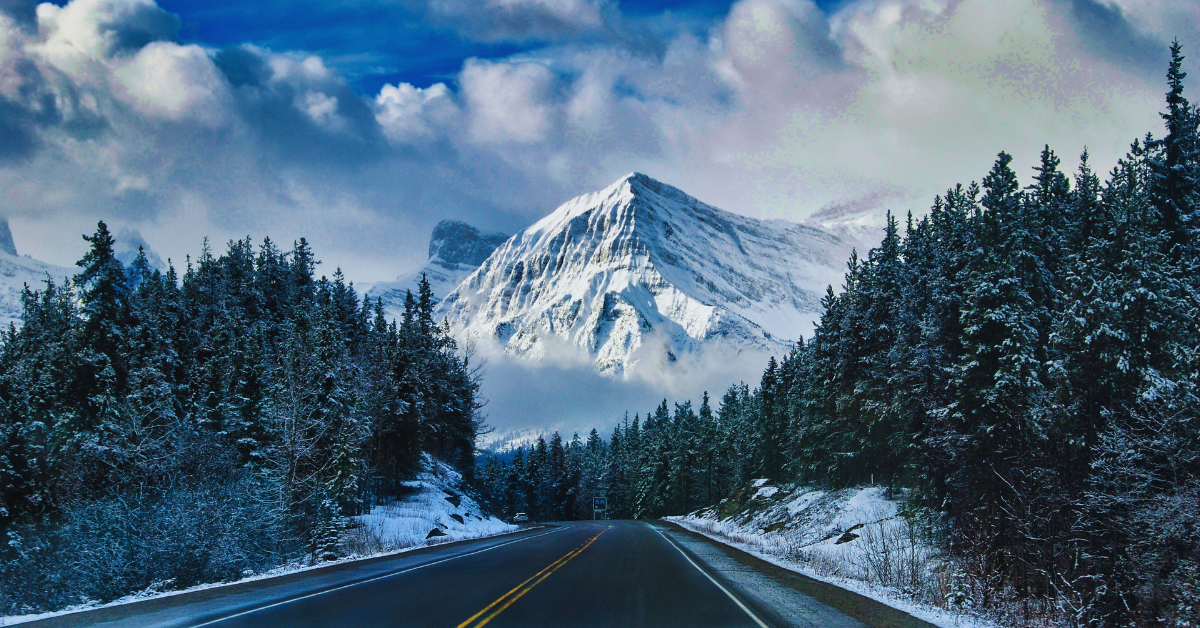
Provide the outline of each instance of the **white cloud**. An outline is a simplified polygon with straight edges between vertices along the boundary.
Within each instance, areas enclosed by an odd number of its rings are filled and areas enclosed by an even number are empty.
[[[448,129],[456,122],[460,115],[460,109],[445,83],[438,83],[426,88],[418,88],[405,82],[395,85],[384,85],[375,99],[376,119],[390,140],[401,143],[412,143],[431,140],[441,131]]]
[[[191,120],[208,127],[216,128],[227,124],[232,114],[232,99],[227,81],[202,49],[195,45],[183,46],[166,42],[154,42],[141,49],[127,62],[116,64],[114,73],[123,88],[119,95],[133,108],[147,115],[177,121]]]
[[[74,0],[62,7],[47,3],[40,4],[37,8],[38,31],[43,40],[42,51],[46,56],[61,62],[68,62],[75,57],[101,59],[135,50],[153,41],[173,39],[178,25],[176,17],[158,7],[154,0]]]
[[[532,143],[547,139],[555,121],[555,78],[547,66],[532,62],[497,63],[479,60],[468,60],[459,77],[468,108],[471,138],[483,144]]]
[[[718,61],[727,80],[751,90],[761,89],[765,84],[796,85],[839,66],[840,52],[830,38],[830,27],[823,12],[810,0],[742,0],[732,7],[723,29],[724,56]]]
[[[597,374],[593,362],[568,343],[552,340],[543,345],[546,354],[537,362],[508,355],[491,339],[483,339],[470,346],[473,364],[484,364],[484,373],[481,394],[488,402],[484,409],[489,424],[498,436],[549,429],[559,429],[567,439],[576,430],[582,434],[594,427],[608,432],[628,410],[630,417],[652,411],[665,397],[674,403],[691,399],[698,408],[703,392],[708,392],[714,406],[729,386],[740,381],[757,384],[769,355],[755,351],[735,351],[716,345],[668,364],[664,345],[652,338],[640,351],[639,369],[628,378]]]

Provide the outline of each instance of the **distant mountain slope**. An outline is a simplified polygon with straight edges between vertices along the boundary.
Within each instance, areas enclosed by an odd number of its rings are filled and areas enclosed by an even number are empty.
[[[403,307],[406,291],[410,290],[416,295],[418,283],[423,273],[428,279],[435,299],[439,301],[480,265],[509,236],[493,232],[484,232],[463,222],[447,220],[438,223],[433,230],[429,247],[429,259],[426,265],[419,270],[400,277],[396,281],[376,283],[367,293],[372,298],[381,298],[389,312],[394,316],[398,316]]]
[[[588,353],[601,373],[626,374],[645,357],[670,361],[708,345],[781,352],[802,335],[809,335],[821,309],[820,298],[828,284],[840,284],[849,247],[838,237],[815,227],[780,221],[762,221],[733,214],[702,203],[679,190],[640,174],[628,175],[600,192],[577,197],[503,244],[474,272],[443,300],[438,312],[447,318],[457,336],[496,338],[508,353],[536,359],[546,354],[549,345],[563,341]]]
[[[6,218],[0,219],[0,326],[6,329],[11,322],[20,325],[22,309],[20,297],[26,284],[35,290],[41,290],[47,277],[53,278],[56,283],[61,285],[76,273],[76,269],[61,267],[39,261],[27,256],[18,256]]]

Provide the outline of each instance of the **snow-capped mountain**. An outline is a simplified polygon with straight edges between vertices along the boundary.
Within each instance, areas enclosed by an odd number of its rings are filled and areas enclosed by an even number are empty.
[[[777,220],[763,221],[733,214],[705,204],[674,188],[635,172],[601,191],[577,197],[503,244],[441,302],[439,310],[459,338],[495,338],[509,354],[536,359],[545,356],[551,345],[566,344],[584,350],[602,373],[629,374],[640,360],[671,361],[713,345],[780,353],[802,336],[810,334],[821,309],[820,299],[828,284],[840,285],[849,249],[841,238],[818,228]]]
[[[149,245],[138,231],[123,227],[115,238],[114,253],[118,260],[127,267],[131,265],[137,257],[139,251],[144,253],[148,263],[151,268],[166,272],[167,266],[160,257]]]
[[[445,220],[438,223],[433,230],[429,246],[429,259],[425,266],[412,273],[400,276],[396,281],[376,283],[367,293],[372,298],[382,298],[385,307],[392,316],[398,316],[403,308],[406,291],[411,290],[416,295],[419,281],[423,274],[428,278],[435,301],[440,301],[483,262],[509,236],[493,232],[483,232],[472,226],[459,221]]]
[[[47,277],[52,278],[56,284],[61,285],[76,273],[76,269],[61,267],[39,261],[27,256],[18,256],[7,220],[0,217],[0,327],[7,329],[10,323],[21,325],[21,295],[26,284],[33,290],[41,290]]]

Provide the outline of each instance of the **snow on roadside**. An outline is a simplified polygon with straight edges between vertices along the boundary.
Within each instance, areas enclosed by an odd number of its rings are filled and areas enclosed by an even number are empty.
[[[104,604],[83,604],[52,612],[17,616],[0,616],[0,626],[10,626],[85,611],[168,597],[322,568],[347,562],[407,552],[433,544],[498,535],[518,531],[518,527],[484,514],[476,501],[461,491],[463,477],[451,467],[426,455],[423,461],[424,471],[414,480],[406,483],[414,492],[395,502],[372,508],[371,513],[351,518],[342,544],[346,554],[337,560],[311,563],[308,557],[299,558],[269,570],[234,581],[203,584],[179,590],[161,591],[154,587]],[[364,532],[369,532],[369,540],[380,539],[367,551],[363,551]],[[441,529],[443,536],[426,537],[433,528]]]
[[[864,595],[941,627],[992,628],[997,625],[954,606],[959,586],[955,579],[953,565],[927,541],[914,520],[902,515],[899,502],[888,499],[883,487],[865,487],[828,491],[799,486],[769,486],[766,480],[755,480],[750,486],[718,504],[682,517],[665,518],[690,530],[749,553],[778,566]]]
[[[485,515],[476,501],[461,490],[462,480],[461,474],[449,466],[426,456],[425,469],[415,480],[403,483],[414,492],[395,501],[373,507],[369,513],[350,518],[351,525],[346,542],[349,549],[358,554],[374,553],[434,543],[490,536],[518,530],[517,526],[506,523],[494,517]]]

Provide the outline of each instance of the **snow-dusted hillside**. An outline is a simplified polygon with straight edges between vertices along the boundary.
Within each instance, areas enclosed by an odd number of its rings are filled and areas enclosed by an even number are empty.
[[[42,290],[48,276],[60,286],[78,270],[61,267],[39,261],[27,256],[19,256],[13,242],[12,236],[6,219],[0,219],[0,326],[7,328],[10,323],[21,324],[20,318],[22,310],[20,297],[26,284],[33,290]]]
[[[433,230],[429,247],[429,259],[425,266],[415,272],[400,276],[394,281],[375,284],[367,293],[372,298],[381,298],[390,315],[396,317],[402,312],[406,291],[410,290],[416,295],[419,281],[423,274],[427,277],[435,300],[440,301],[481,264],[509,236],[498,233],[481,231],[470,225],[457,221],[446,220],[438,223]]]
[[[821,309],[820,300],[828,284],[840,285],[849,248],[840,238],[818,228],[781,221],[763,221],[732,214],[700,202],[677,189],[640,174],[630,174],[602,191],[575,198],[500,246],[484,263],[443,300],[439,310],[459,337],[496,339],[509,354],[538,359],[560,342],[584,350],[602,373],[629,374],[640,360],[670,361],[712,345],[780,353],[802,335],[809,335]]]

